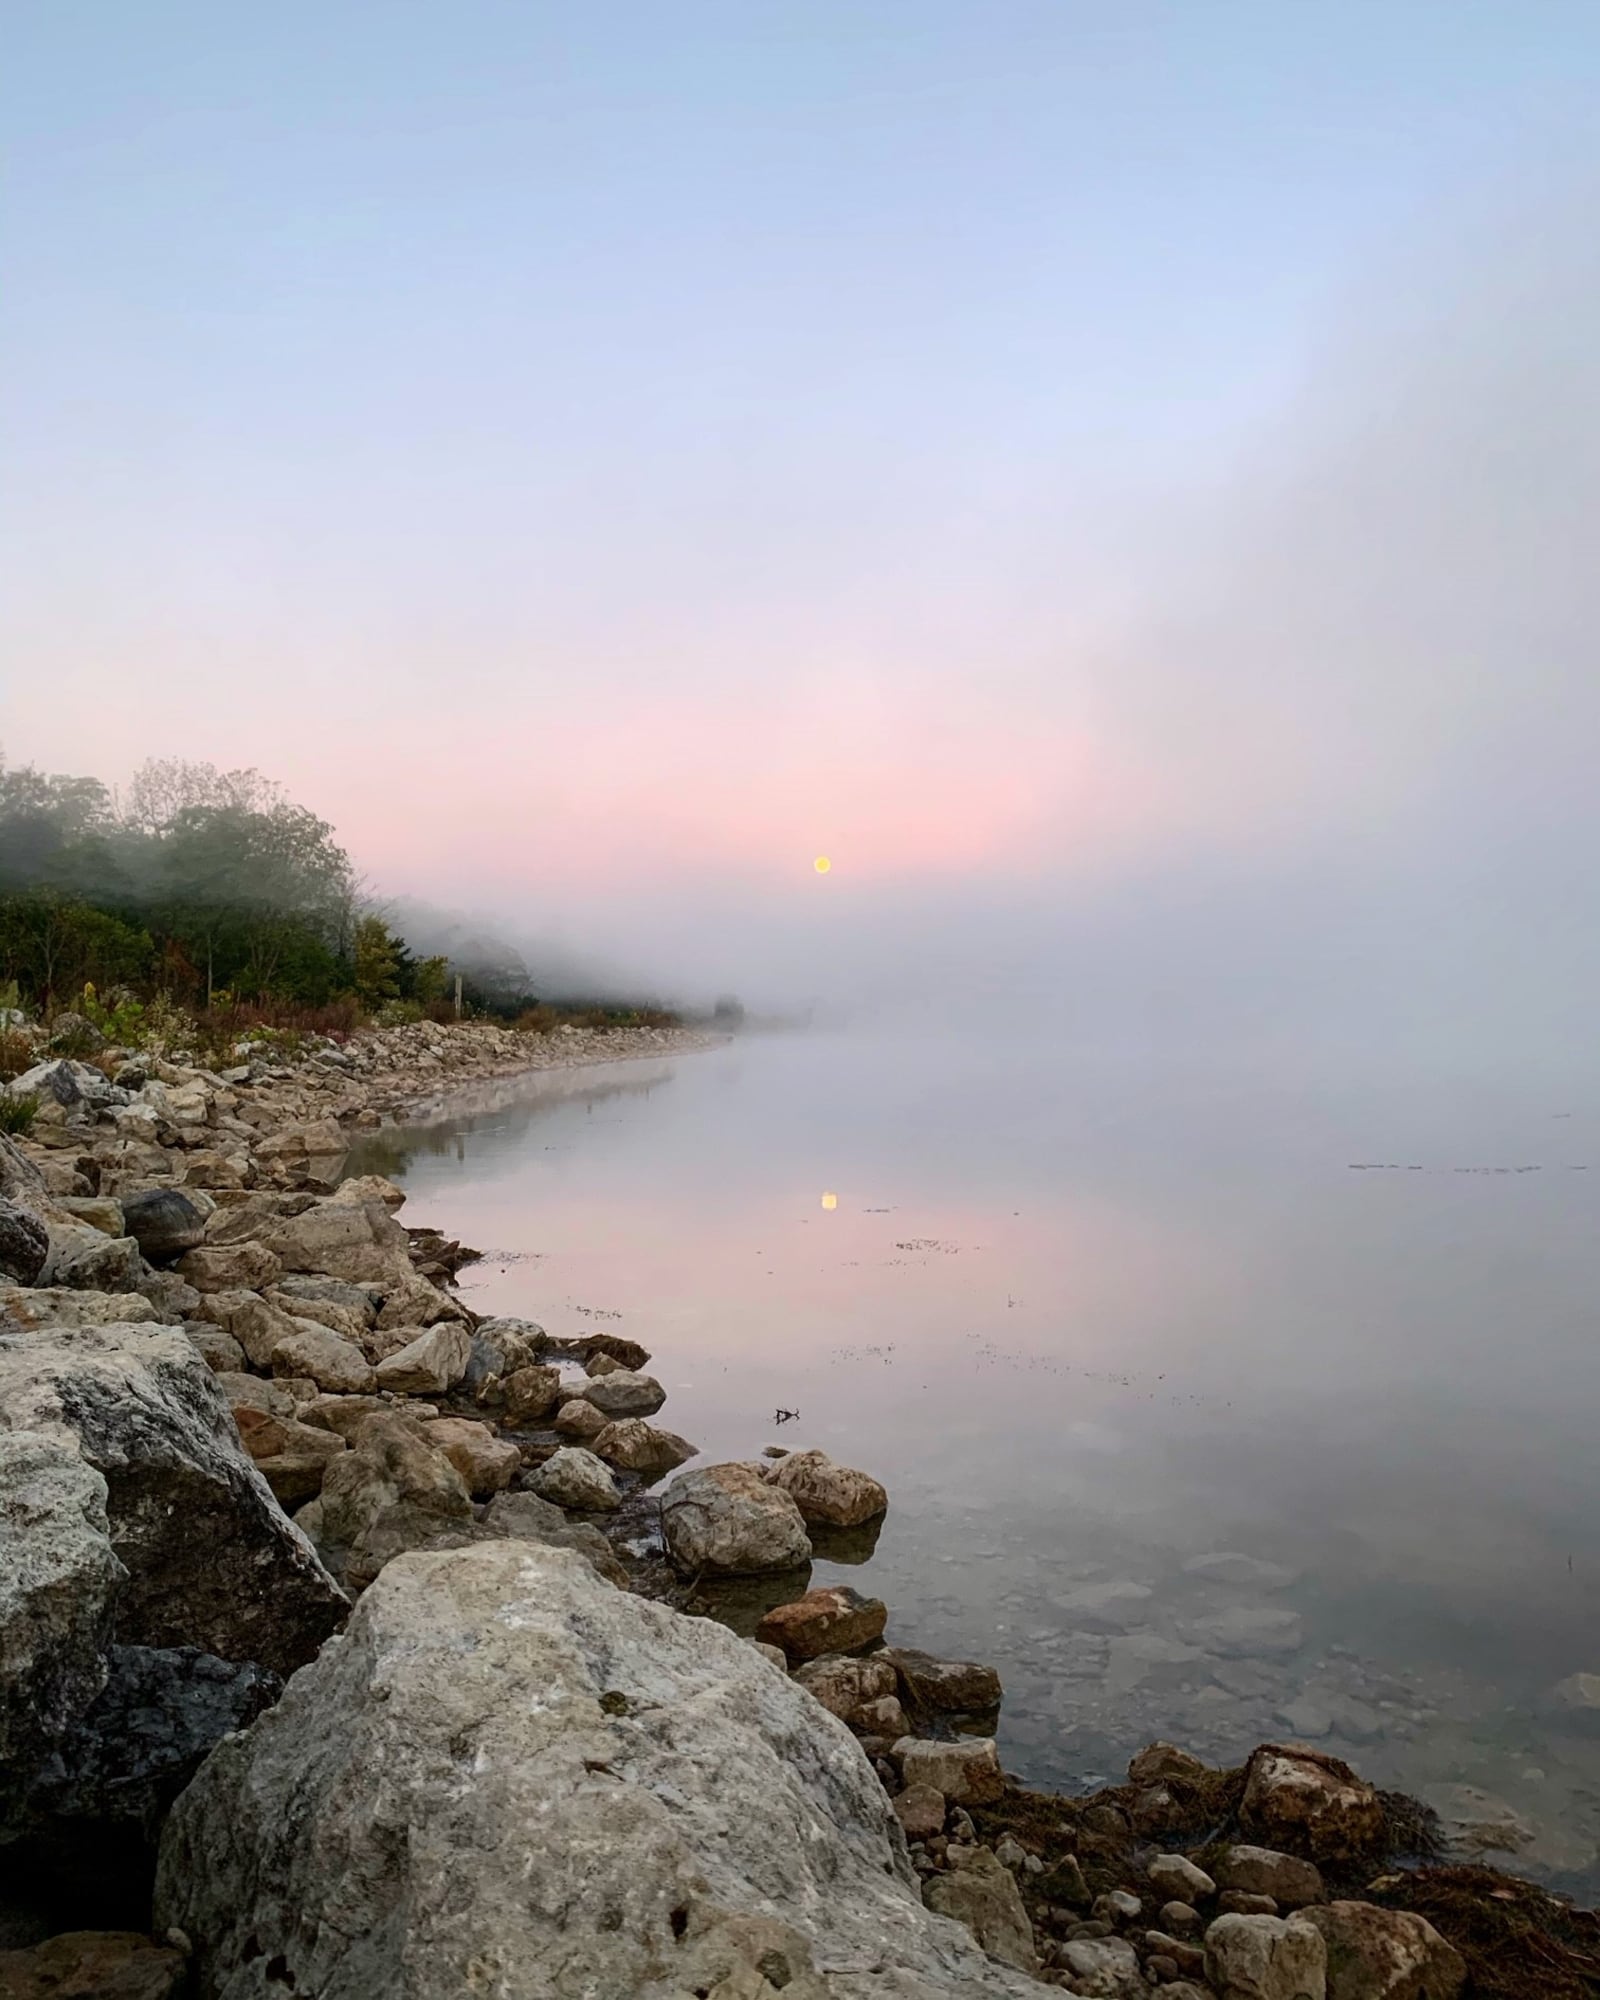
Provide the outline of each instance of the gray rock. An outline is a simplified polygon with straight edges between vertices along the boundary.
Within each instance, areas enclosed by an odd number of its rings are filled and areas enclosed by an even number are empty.
[[[1014,1878],[991,1851],[980,1847],[960,1868],[932,1877],[923,1887],[923,1902],[928,1909],[962,1923],[991,1957],[1031,1974],[1037,1966],[1032,1927]]]
[[[582,1555],[601,1576],[618,1588],[628,1588],[629,1576],[603,1532],[590,1521],[570,1522],[560,1507],[531,1493],[501,1493],[488,1503],[482,1524],[484,1532],[492,1537],[540,1542],[553,1547],[569,1548]]]
[[[121,1823],[152,1840],[168,1808],[218,1741],[229,1732],[247,1726],[282,1690],[278,1677],[256,1664],[227,1662],[193,1648],[158,1649],[112,1645],[106,1656],[106,1684],[64,1733],[30,1787],[27,1804],[30,1830],[37,1832],[41,1821]]]
[[[1312,1862],[1273,1849],[1245,1844],[1235,1844],[1226,1849],[1217,1859],[1212,1871],[1219,1889],[1271,1897],[1284,1909],[1293,1910],[1324,1900],[1325,1891],[1321,1873]]]
[[[319,1495],[302,1510],[297,1520],[350,1589],[364,1589],[397,1554],[434,1545],[443,1537],[469,1540],[474,1524],[469,1490],[448,1458],[429,1443],[423,1425],[413,1417],[397,1413],[367,1417],[356,1432],[353,1448],[327,1461]]]
[[[1186,1857],[1178,1854],[1161,1854],[1149,1864],[1146,1872],[1153,1887],[1161,1896],[1192,1904],[1215,1894],[1216,1884],[1213,1878]]]
[[[661,1501],[661,1523],[668,1551],[675,1566],[685,1574],[705,1573],[727,1575],[777,1573],[802,1566],[811,1559],[811,1545],[802,1516],[791,1497],[770,1487],[754,1467],[733,1462],[700,1468],[678,1475],[667,1489]]]
[[[793,1497],[806,1523],[851,1528],[882,1514],[889,1504],[886,1489],[867,1474],[835,1463],[821,1450],[790,1452],[765,1471],[769,1484]]]
[[[225,1330],[207,1321],[189,1321],[184,1324],[184,1332],[214,1372],[241,1371],[246,1367],[246,1357],[240,1343]]]
[[[124,1233],[136,1240],[142,1254],[154,1265],[174,1260],[205,1242],[207,1216],[190,1196],[174,1188],[148,1190],[125,1198],[121,1205]]]
[[[1119,1937],[1070,1941],[1059,1949],[1059,1962],[1071,1982],[1071,1991],[1083,2000],[1142,2000],[1148,1992],[1134,1947]]]
[[[287,1519],[243,1449],[219,1382],[182,1331],[131,1325],[45,1329],[0,1335],[0,1429],[44,1431],[74,1448],[105,1480],[111,1546],[129,1573],[118,1607],[117,1634],[124,1643],[157,1646],[194,1645],[228,1660],[256,1660],[285,1675],[311,1656],[346,1610],[344,1598],[300,1531]]]
[[[79,1291],[64,1287],[23,1288],[0,1286],[0,1329],[82,1326],[121,1324],[162,1324],[157,1308],[139,1294],[105,1294]]]
[[[293,1330],[275,1345],[270,1362],[275,1375],[310,1379],[321,1389],[336,1394],[365,1394],[375,1388],[375,1370],[358,1347],[315,1321],[295,1321]]]
[[[48,1431],[0,1430],[0,1817],[10,1816],[29,1780],[54,1744],[102,1687],[115,1604],[126,1573],[110,1545],[105,1479],[81,1458],[71,1440]]]
[[[1327,1950],[1320,1932],[1302,1916],[1286,1917],[1231,1915],[1218,1917],[1205,1934],[1205,1975],[1221,2000],[1327,2000]]]
[[[359,1284],[326,1275],[287,1273],[279,1281],[275,1290],[293,1299],[323,1301],[355,1313],[368,1328],[374,1324],[383,1301],[382,1288]]]
[[[29,1209],[6,1197],[0,1197],[0,1277],[25,1286],[32,1286],[44,1269],[50,1246],[49,1231],[43,1221]]]
[[[480,1398],[491,1384],[535,1363],[537,1358],[537,1342],[513,1330],[511,1321],[488,1321],[472,1334],[469,1357],[461,1383],[468,1393]]]
[[[378,1388],[409,1394],[444,1394],[462,1380],[470,1352],[470,1335],[459,1322],[442,1322],[430,1327],[379,1362],[375,1373]]]
[[[999,1798],[1003,1789],[1003,1775],[993,1738],[962,1738],[951,1741],[907,1737],[896,1742],[894,1749],[906,1786],[921,1785],[941,1792],[950,1803],[962,1805],[987,1803]]]
[[[44,1176],[41,1171],[8,1134],[0,1133],[0,1195],[26,1207],[37,1208],[46,1195]]]
[[[593,1453],[579,1446],[562,1446],[528,1477],[528,1486],[535,1495],[559,1506],[587,1511],[609,1511],[620,1505],[620,1495],[608,1466]]]
[[[313,1273],[358,1282],[381,1277],[398,1279],[410,1276],[409,1241],[405,1228],[391,1215],[382,1201],[374,1199],[361,1202],[324,1201],[263,1231],[261,1241],[287,1273]]]
[[[642,1418],[626,1418],[608,1424],[592,1439],[592,1450],[596,1455],[621,1468],[654,1477],[675,1469],[697,1455],[697,1448],[676,1434],[658,1429]]]
[[[359,1604],[348,1629],[249,1730],[222,1742],[174,1808],[162,1837],[155,1924],[179,1926],[194,1943],[199,1992],[235,2000],[276,2000],[285,1990],[344,2000],[375,1994],[450,2000],[475,1990],[506,2000],[667,2000],[720,1987],[727,1997],[785,1986],[801,2000],[1029,2000],[1037,1986],[985,1956],[964,1929],[923,1910],[901,1837],[875,1772],[846,1731],[732,1633],[608,1588],[570,1552],[498,1542],[394,1562]]]
[[[666,1399],[664,1390],[655,1378],[625,1369],[619,1369],[609,1374],[585,1380],[580,1394],[608,1417],[650,1416],[661,1408]]]
[[[52,1245],[51,1267],[48,1273],[53,1283],[70,1288],[107,1293],[135,1292],[150,1274],[133,1237],[107,1238],[97,1232],[85,1232],[93,1241],[76,1240],[70,1245]]]

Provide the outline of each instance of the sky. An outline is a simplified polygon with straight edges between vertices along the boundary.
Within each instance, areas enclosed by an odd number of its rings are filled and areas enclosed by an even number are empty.
[[[335,823],[375,892],[468,908],[667,988],[857,1006],[939,995],[978,1011],[1028,993],[1080,1023],[1230,1026],[1246,1037],[1383,1016],[1424,1042],[1471,1014],[1486,1037],[1583,1042],[1600,819],[1591,537],[1600,480],[1600,253],[1593,240],[1600,11],[1559,0],[1165,0],[769,0],[769,4],[195,4],[63,0],[12,19],[0,95],[0,739],[7,759],[124,782],[149,754],[258,765]]]

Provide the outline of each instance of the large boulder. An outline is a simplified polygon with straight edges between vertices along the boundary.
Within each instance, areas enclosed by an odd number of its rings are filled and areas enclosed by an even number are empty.
[[[806,1522],[852,1528],[883,1513],[889,1504],[886,1489],[867,1474],[836,1464],[820,1449],[790,1453],[775,1463],[765,1474],[770,1484],[792,1496]]]
[[[1205,1969],[1207,1980],[1222,2000],[1327,2000],[1326,1949],[1320,1932],[1302,1916],[1283,1918],[1266,1915],[1229,1914],[1217,1918],[1205,1933]]]
[[[731,1632],[608,1588],[572,1553],[525,1543],[495,1543],[396,1561],[364,1597],[347,1630],[249,1730],[220,1744],[166,1822],[154,1915],[193,1941],[199,1995],[269,2000],[291,1991],[343,2000],[381,1993],[450,2000],[472,1991],[515,2000],[669,2000],[696,1992],[735,1996],[782,1988],[801,2000],[1027,2000],[1037,1986],[985,1956],[963,1928],[923,1911],[900,1833],[874,1771],[846,1731]]]
[[[10,1198],[0,1196],[0,1277],[23,1286],[32,1286],[43,1271],[50,1249],[49,1229],[36,1213]]]
[[[813,1554],[802,1516],[790,1496],[769,1486],[755,1467],[737,1462],[700,1468],[678,1475],[667,1489],[661,1501],[661,1527],[672,1562],[684,1574],[706,1573],[728,1575],[777,1573],[804,1566]],[[614,1376],[590,1385],[590,1390],[618,1378]]]
[[[1268,1845],[1304,1855],[1320,1863],[1353,1863],[1382,1849],[1385,1833],[1383,1806],[1375,1789],[1339,1759],[1298,1746],[1262,1745],[1251,1756],[1238,1818],[1241,1830]]]
[[[364,1329],[374,1324],[383,1301],[382,1289],[374,1285],[364,1285],[320,1274],[287,1273],[280,1280],[275,1290],[282,1298],[298,1302],[285,1306],[286,1310],[298,1316],[319,1317],[306,1309],[309,1302],[323,1302],[353,1316]]]
[[[170,1262],[205,1242],[207,1218],[199,1203],[176,1188],[160,1188],[128,1196],[122,1202],[123,1233],[135,1238],[143,1255],[154,1265]]]
[[[486,1536],[534,1541],[578,1551],[611,1584],[624,1589],[629,1587],[629,1576],[603,1532],[591,1521],[571,1521],[559,1506],[528,1492],[504,1492],[493,1497],[485,1510],[481,1527]]]
[[[193,1645],[227,1660],[256,1660],[285,1676],[313,1655],[346,1610],[346,1600],[244,1452],[219,1381],[181,1330],[113,1324],[0,1334],[0,1430],[38,1431],[63,1442],[104,1478],[111,1547],[129,1573],[117,1607],[117,1637],[124,1643],[161,1647]]]
[[[127,1573],[110,1544],[105,1479],[82,1458],[71,1441],[53,1432],[0,1431],[0,1818],[13,1808],[20,1791],[55,1742],[104,1685],[115,1603]]]
[[[1327,2000],[1457,2000],[1466,1983],[1467,1968],[1460,1954],[1420,1915],[1352,1901],[1339,1901],[1306,1911],[1305,1919],[1321,1933],[1327,1952]]]

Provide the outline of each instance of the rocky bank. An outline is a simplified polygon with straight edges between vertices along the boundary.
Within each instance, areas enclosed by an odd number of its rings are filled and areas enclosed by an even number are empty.
[[[461,1995],[639,2000],[1025,1995],[1045,1985],[1092,2000],[1410,2000],[1600,1993],[1600,1940],[1591,1917],[1510,1878],[1442,1864],[1429,1816],[1301,1744],[1262,1745],[1240,1769],[1218,1772],[1169,1744],[1142,1751],[1123,1786],[1078,1800],[1027,1793],[1002,1772],[993,1735],[1002,1689],[991,1669],[896,1647],[881,1603],[844,1587],[807,1590],[811,1557],[880,1521],[890,1497],[872,1477],[809,1451],[712,1466],[656,1419],[665,1398],[643,1347],[612,1334],[554,1341],[532,1320],[475,1316],[452,1286],[462,1246],[401,1223],[402,1191],[377,1177],[342,1178],[351,1135],[459,1082],[559,1063],[669,1053],[701,1039],[659,1030],[550,1036],[422,1024],[301,1052],[241,1045],[220,1070],[105,1048],[90,1060],[41,1057],[21,1083],[42,1105],[27,1139],[0,1142],[0,2000],[89,1993],[129,2000],[452,2000]],[[684,1610],[755,1578],[760,1616],[748,1638]]]

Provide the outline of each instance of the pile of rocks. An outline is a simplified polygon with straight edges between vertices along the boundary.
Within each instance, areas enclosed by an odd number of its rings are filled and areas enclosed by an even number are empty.
[[[1385,1801],[1345,1766],[1297,1745],[1263,1746],[1239,1773],[1218,1773],[1167,1744],[1136,1757],[1126,1786],[1083,1801],[1035,1797],[1005,1777],[995,1743],[1001,1688],[993,1669],[891,1644],[885,1604],[842,1585],[808,1589],[811,1559],[875,1528],[889,1501],[882,1484],[813,1450],[700,1466],[692,1443],[653,1422],[666,1398],[643,1347],[614,1333],[555,1340],[532,1320],[476,1316],[451,1285],[461,1246],[401,1223],[402,1190],[375,1176],[341,1179],[348,1134],[436,1080],[593,1053],[587,1040],[418,1027],[319,1052],[299,1068],[252,1058],[216,1073],[105,1051],[99,1063],[52,1062],[26,1080],[45,1107],[26,1143],[0,1138],[0,1994],[249,2000],[364,1993],[647,2000],[1025,1995],[1043,1982],[1088,2000],[1454,2000],[1468,1975],[1451,1945],[1405,1902],[1409,1877],[1374,1875],[1392,1841]],[[753,1576],[767,1606],[749,1639],[664,1605]]]

